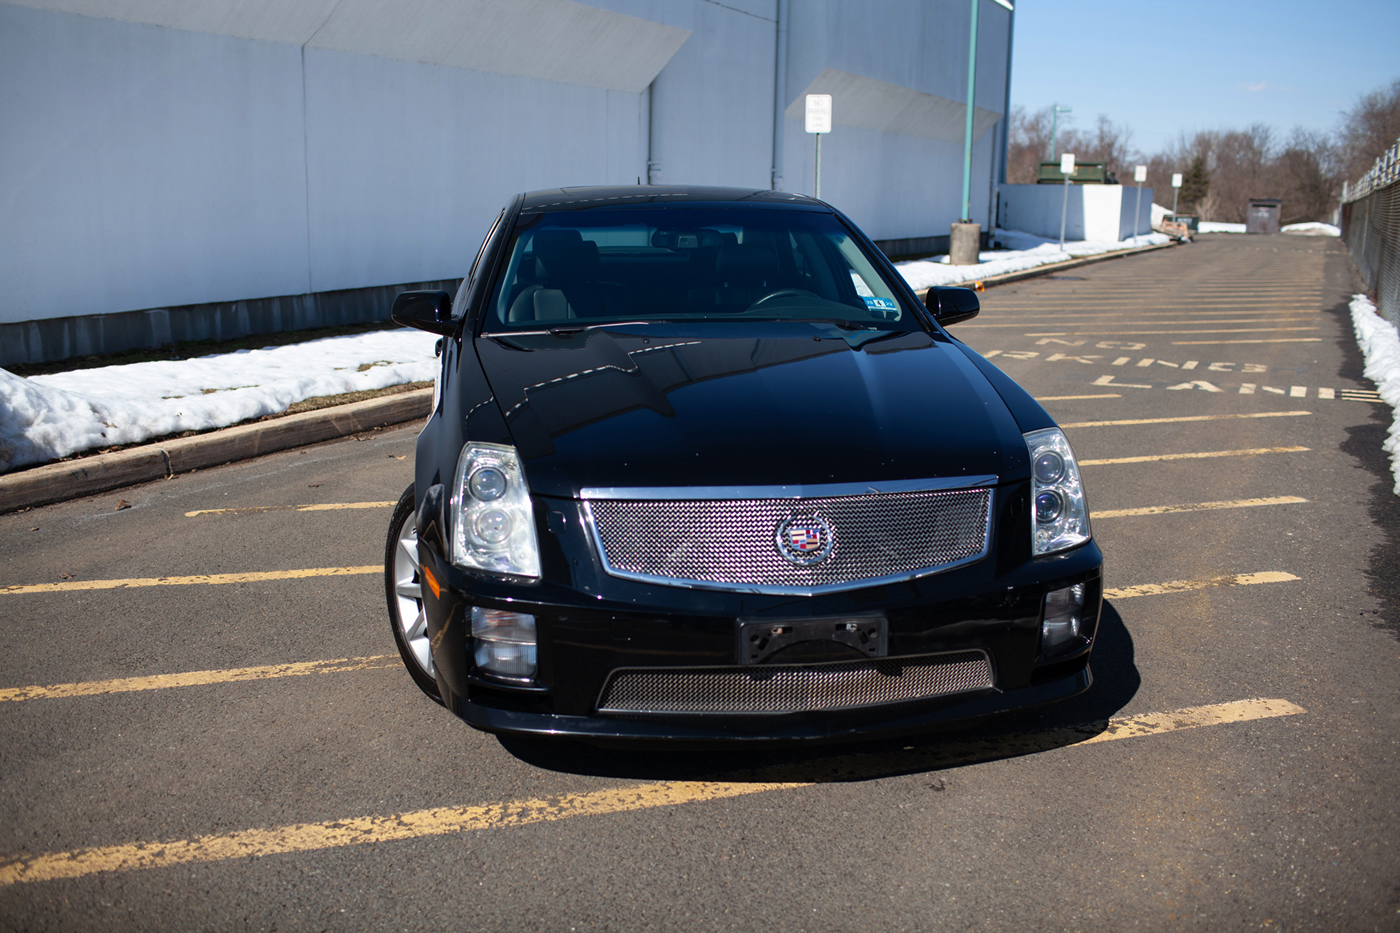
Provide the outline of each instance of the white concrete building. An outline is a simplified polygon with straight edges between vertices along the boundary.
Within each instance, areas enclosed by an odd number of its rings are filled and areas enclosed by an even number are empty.
[[[822,194],[896,254],[940,246],[960,212],[971,0],[331,0],[18,0],[0,7],[0,365],[166,343],[385,318],[394,293],[405,285],[448,281],[462,275],[491,219],[514,192],[551,186],[660,182],[813,189],[813,139],[802,130],[805,93],[832,93],[835,127],[822,143]],[[995,183],[1003,169],[1012,13],[996,1],[979,0],[971,217],[989,227]]]

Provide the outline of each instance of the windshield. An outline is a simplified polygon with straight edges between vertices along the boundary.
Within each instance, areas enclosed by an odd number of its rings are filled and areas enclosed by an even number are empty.
[[[640,321],[762,320],[834,322],[843,326],[906,331],[920,326],[910,310],[834,215],[818,212],[719,208],[704,209],[581,211],[522,215],[514,233],[510,253],[487,312],[483,331],[493,333]]]

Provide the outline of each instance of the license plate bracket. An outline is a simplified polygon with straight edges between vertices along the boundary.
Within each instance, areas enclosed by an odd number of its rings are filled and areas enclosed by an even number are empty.
[[[814,619],[790,620],[740,620],[738,628],[738,655],[740,664],[761,664],[775,653],[800,642],[831,642],[853,648],[870,657],[885,657],[888,653],[887,621],[883,615],[856,615]]]

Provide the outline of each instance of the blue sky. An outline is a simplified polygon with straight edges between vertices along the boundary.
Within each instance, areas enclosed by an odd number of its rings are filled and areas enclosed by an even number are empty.
[[[1400,77],[1400,0],[1235,0],[1152,2],[1137,0],[1016,0],[1011,103],[1033,111],[1057,103],[1073,107],[1073,127],[1089,129],[1101,113],[1132,130],[1132,145],[1150,154],[1166,147],[1182,133],[1266,123],[1286,136],[1296,126],[1327,131],[1338,125],[1340,113],[1360,96]]]

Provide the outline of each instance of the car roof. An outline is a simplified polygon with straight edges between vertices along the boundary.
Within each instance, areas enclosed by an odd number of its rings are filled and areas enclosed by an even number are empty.
[[[797,193],[759,189],[709,186],[638,186],[602,186],[543,189],[525,193],[521,210],[527,211],[608,209],[622,207],[661,207],[675,205],[695,206],[703,204],[722,204],[726,206],[783,207],[807,210],[831,211],[831,207],[820,201]]]

